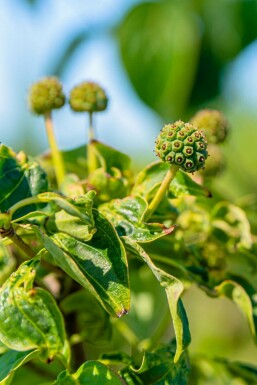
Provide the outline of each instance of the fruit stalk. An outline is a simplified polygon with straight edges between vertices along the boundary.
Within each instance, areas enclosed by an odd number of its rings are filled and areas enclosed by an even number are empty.
[[[170,167],[156,194],[152,201],[151,202],[145,214],[144,219],[146,221],[150,219],[150,218],[161,202],[165,195],[168,190],[170,184],[174,178],[176,174],[179,169],[179,167],[180,166],[172,164],[174,165],[170,165]]]
[[[60,187],[64,179],[65,174],[65,170],[62,156],[58,148],[55,137],[54,132],[51,113],[50,111],[49,111],[44,114],[46,130],[51,151],[54,166],[56,177],[57,182],[57,186]]]

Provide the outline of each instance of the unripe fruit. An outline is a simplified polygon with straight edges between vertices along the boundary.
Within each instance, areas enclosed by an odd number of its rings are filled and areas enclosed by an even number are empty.
[[[29,104],[31,111],[37,114],[44,114],[54,109],[60,108],[64,105],[65,101],[65,96],[62,89],[62,85],[59,80],[55,77],[47,77],[33,84],[31,87],[29,95]]]
[[[70,105],[73,110],[77,112],[93,112],[102,111],[106,109],[108,101],[105,91],[96,83],[92,82],[84,82],[72,88],[70,95]]]
[[[155,149],[156,155],[160,157],[160,159],[171,164],[177,165],[181,167],[181,169],[187,172],[194,172],[203,168],[208,155],[207,149],[207,143],[203,134],[191,123],[185,123],[182,121],[178,121],[173,124],[169,124],[164,126],[156,140],[156,145]]]
[[[190,121],[200,129],[203,130],[209,143],[213,143],[215,144],[223,142],[227,137],[229,130],[229,124],[227,120],[221,112],[217,110],[203,109],[196,113]]]

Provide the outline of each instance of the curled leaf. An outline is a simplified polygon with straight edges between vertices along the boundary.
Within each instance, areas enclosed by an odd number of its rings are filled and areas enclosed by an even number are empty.
[[[66,362],[69,358],[66,354],[66,347],[64,324],[62,316],[52,296],[45,290],[41,288],[33,288],[33,283],[36,273],[35,269],[39,260],[31,260],[23,263],[10,277],[5,283],[1,289],[0,294],[0,339],[2,343],[11,349],[19,351],[25,351],[38,348],[43,359],[48,360],[52,360],[56,355],[60,355]]]

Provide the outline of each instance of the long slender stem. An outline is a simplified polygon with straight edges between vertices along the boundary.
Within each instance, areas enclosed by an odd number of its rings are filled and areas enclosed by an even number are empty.
[[[95,139],[95,131],[93,125],[93,113],[91,112],[89,112],[89,132],[88,130],[89,134],[89,141],[91,141]]]
[[[161,202],[165,195],[168,189],[171,182],[179,169],[179,166],[175,165],[171,165],[164,179],[155,196],[151,202],[146,213],[144,217],[145,222],[146,221],[150,218]]]
[[[63,159],[61,154],[58,148],[55,137],[54,132],[52,118],[50,110],[49,112],[45,113],[45,124],[49,143],[51,151],[54,166],[56,177],[58,188],[62,183],[65,175],[65,171]]]
[[[95,139],[95,133],[93,125],[93,114],[91,111],[89,114],[89,122],[88,139],[89,139],[87,147],[88,163],[88,171],[90,175],[94,170],[98,169],[97,168],[97,160],[93,143]]]

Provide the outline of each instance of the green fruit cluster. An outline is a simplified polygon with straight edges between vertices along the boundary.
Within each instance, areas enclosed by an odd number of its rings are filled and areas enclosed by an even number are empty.
[[[203,134],[191,123],[185,123],[180,120],[172,124],[165,125],[156,140],[156,144],[155,151],[157,156],[162,160],[172,165],[173,164],[178,166],[183,170],[187,172],[194,172],[204,168],[208,153],[206,149],[207,147],[207,143]]]
[[[93,112],[102,111],[106,109],[108,101],[105,91],[96,83],[92,82],[83,82],[76,86],[71,90],[70,97],[70,105],[73,110],[77,112]]]
[[[207,109],[203,109],[196,113],[190,121],[200,129],[203,130],[209,143],[215,144],[224,142],[227,137],[229,130],[229,124],[226,118],[221,112],[217,110]]]
[[[65,96],[62,89],[62,85],[59,80],[55,77],[47,77],[33,84],[31,87],[29,95],[29,105],[31,110],[35,113],[40,115],[48,112],[54,109],[60,108],[64,105],[65,101]]]

